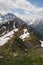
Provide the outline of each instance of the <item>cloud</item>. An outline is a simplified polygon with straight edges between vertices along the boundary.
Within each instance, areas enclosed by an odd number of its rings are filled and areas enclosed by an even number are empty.
[[[43,17],[43,7],[38,7],[33,5],[33,4],[31,4],[29,1],[26,0],[0,0],[0,13],[4,14],[10,12],[14,13],[16,15],[19,17],[26,20],[34,20],[38,18],[42,18]],[[24,14],[21,15],[18,11],[16,11],[17,9],[21,9],[22,10],[22,12],[26,12]],[[15,9],[16,9],[16,10]]]

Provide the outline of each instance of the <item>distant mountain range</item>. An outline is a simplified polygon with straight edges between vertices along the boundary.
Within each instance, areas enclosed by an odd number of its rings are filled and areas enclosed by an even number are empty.
[[[31,26],[36,31],[40,38],[42,37],[43,38],[43,19],[36,20]],[[40,37],[40,36],[42,36]]]

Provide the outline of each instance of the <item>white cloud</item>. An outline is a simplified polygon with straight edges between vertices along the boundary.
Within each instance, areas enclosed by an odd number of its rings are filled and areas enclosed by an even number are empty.
[[[33,19],[34,21],[34,19],[43,17],[43,7],[41,8],[40,6],[39,8],[33,5],[29,2],[26,0],[0,0],[0,13],[4,14],[5,13],[9,12],[9,11],[11,8],[15,9],[16,8],[20,8],[24,10],[25,12],[25,14],[23,15],[21,15],[17,12],[12,12],[14,13],[18,16],[22,18],[25,18],[26,20]],[[32,11],[33,13],[34,14],[31,13]],[[10,12],[11,12],[11,11],[10,10]]]

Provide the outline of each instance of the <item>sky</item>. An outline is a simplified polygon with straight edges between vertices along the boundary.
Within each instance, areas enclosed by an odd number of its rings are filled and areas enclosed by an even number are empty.
[[[33,21],[37,19],[43,18],[43,0],[0,0],[0,12],[1,14],[12,13],[24,20],[28,21],[32,20],[30,21],[34,20]]]
[[[26,0],[32,3],[30,4],[32,4],[38,7],[43,7],[43,0]]]

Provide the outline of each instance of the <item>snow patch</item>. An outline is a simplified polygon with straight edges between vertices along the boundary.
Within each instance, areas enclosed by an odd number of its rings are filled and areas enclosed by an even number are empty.
[[[24,33],[28,32],[27,31],[27,29],[24,29]]]
[[[3,32],[0,36],[3,36],[6,32],[7,31]]]
[[[43,41],[40,40],[41,43],[41,47],[43,47]]]
[[[19,31],[18,30],[18,28],[14,29],[15,32]]]
[[[0,46],[2,46],[6,43],[7,43],[10,38],[13,37],[14,31],[17,32],[18,31],[18,27],[17,29],[15,29],[4,35],[5,36],[0,37]]]
[[[25,33],[19,37],[21,38],[22,39],[23,39],[27,37],[28,37],[29,33],[27,33],[29,32]]]
[[[19,37],[24,40],[25,38],[30,36],[30,33],[26,30],[28,29],[24,29],[24,34]]]

